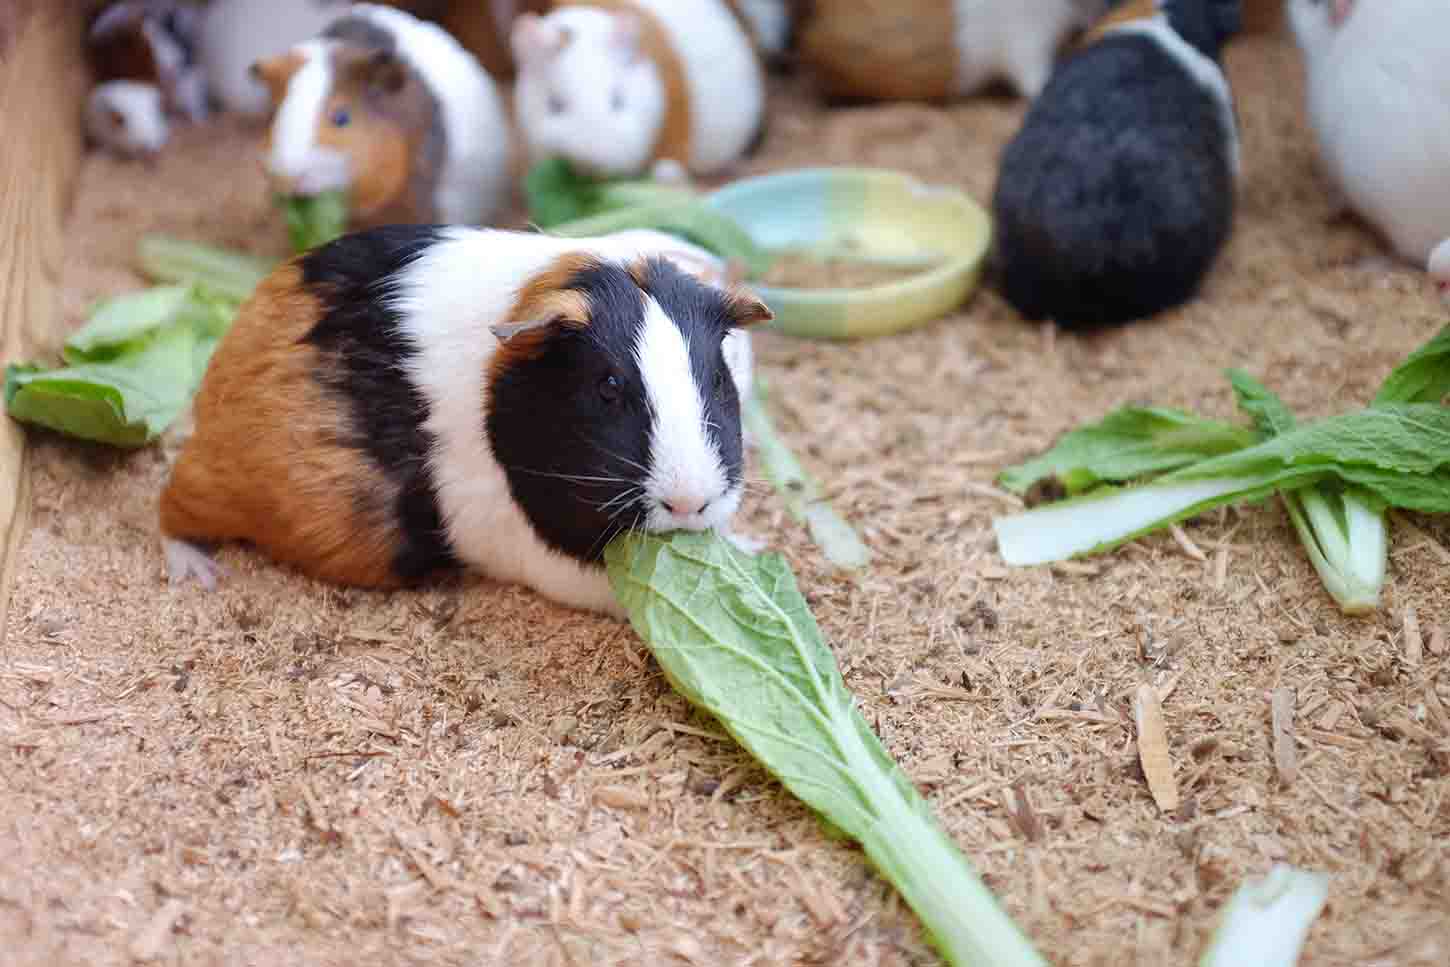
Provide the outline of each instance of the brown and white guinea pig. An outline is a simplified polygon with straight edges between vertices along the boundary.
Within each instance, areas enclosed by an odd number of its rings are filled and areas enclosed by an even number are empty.
[[[1109,0],[815,0],[800,27],[799,60],[825,95],[841,98],[881,100],[940,100],[975,94],[995,82],[1006,81],[1020,96],[1034,97],[1047,82],[1063,44],[1074,34],[1090,25],[1106,10]]]
[[[483,224],[501,209],[509,189],[512,132],[494,82],[473,57],[439,26],[385,5],[352,3],[316,37],[255,65],[255,74],[267,84],[277,108],[265,141],[265,168],[277,193],[308,196],[339,188],[348,191],[354,227],[394,223]]]
[[[1239,30],[1239,0],[1128,0],[1090,34],[1082,46],[1063,61],[1028,110],[1022,126],[1003,151],[993,201],[995,246],[993,270],[1004,298],[1028,320],[1050,319],[1066,329],[1119,325],[1152,316],[1193,298],[1231,233],[1239,165],[1239,142],[1231,90],[1219,63],[1222,46]]]
[[[195,5],[177,0],[119,0],[103,7],[91,21],[87,36],[88,59],[98,86],[114,81],[125,81],[154,86],[161,96],[161,109],[196,123],[208,116],[208,92],[206,79],[198,61],[197,46],[201,12]]]
[[[160,497],[160,526],[170,579],[214,586],[219,570],[204,545],[238,539],[325,582],[376,588],[406,586],[466,566],[498,581],[525,585],[564,605],[620,614],[600,561],[609,539],[625,530],[727,530],[743,494],[740,396],[750,384],[736,348],[771,312],[748,291],[729,284],[714,256],[657,232],[637,231],[589,239],[445,226],[387,226],[344,236],[284,263],[258,287],[217,349],[195,399],[195,426]]]
[[[170,126],[161,89],[154,84],[137,81],[118,79],[100,83],[91,90],[85,105],[84,119],[86,132],[92,142],[122,157],[154,157],[166,144],[170,135]]]
[[[723,0],[555,0],[548,15],[522,14],[514,24],[511,43],[518,69],[514,93],[516,119],[532,160],[562,157],[579,170],[599,176],[719,174],[747,153],[761,135],[765,108],[765,72],[746,32]]]

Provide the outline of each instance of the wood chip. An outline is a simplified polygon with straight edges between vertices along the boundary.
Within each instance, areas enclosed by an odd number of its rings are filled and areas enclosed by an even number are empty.
[[[1434,628],[1427,644],[1427,648],[1431,655],[1439,657],[1445,654],[1446,650],[1446,634],[1444,626],[1441,625]]]
[[[1030,842],[1038,842],[1042,837],[1043,827],[1039,818],[1032,806],[1024,784],[1019,780],[1001,791],[1002,803],[1014,827],[1023,838]]]
[[[1297,775],[1298,766],[1295,742],[1293,732],[1294,706],[1295,702],[1294,693],[1289,688],[1277,688],[1271,696],[1271,721],[1274,759],[1280,782],[1286,787],[1292,784]]]
[[[1342,748],[1356,750],[1362,747],[1364,743],[1361,739],[1319,729],[1309,730],[1307,737],[1313,741]]]
[[[1423,641],[1416,612],[1414,606],[1407,606],[1404,611],[1403,618],[1403,635],[1404,655],[1407,666],[1415,669],[1421,665],[1423,653]]]
[[[154,960],[160,957],[171,935],[172,929],[187,909],[185,903],[179,899],[173,898],[166,901],[133,938],[128,948],[129,955],[135,960],[144,962]]]
[[[1440,699],[1433,682],[1425,687],[1425,703],[1428,716],[1436,725],[1444,735],[1450,736],[1450,717]]]
[[[1221,545],[1215,555],[1213,585],[1215,590],[1221,592],[1225,588],[1226,584],[1230,550],[1227,545]]]
[[[1185,555],[1198,562],[1207,562],[1208,558],[1205,552],[1192,541],[1179,525],[1174,524],[1170,526],[1170,532],[1175,542]]]
[[[597,788],[594,792],[594,800],[610,808],[641,810],[649,808],[650,804],[650,799],[646,792],[629,787],[619,786],[604,786]]]
[[[1136,691],[1133,706],[1140,761],[1151,793],[1161,812],[1168,814],[1176,810],[1180,801],[1168,748],[1167,737],[1157,690],[1153,685],[1144,682]]]

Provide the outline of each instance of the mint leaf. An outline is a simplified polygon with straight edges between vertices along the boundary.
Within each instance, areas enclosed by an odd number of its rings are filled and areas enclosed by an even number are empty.
[[[674,689],[714,718],[791,792],[838,830],[859,841],[874,864],[920,916],[934,942],[952,965],[1036,965],[1045,964],[987,890],[863,719],[786,563],[775,554],[751,558],[712,533],[679,533],[668,536],[628,535],[612,541],[605,554],[609,577],[637,632],[651,649]]]
[[[1012,492],[1023,493],[1040,480],[1056,478],[1070,494],[1082,493],[1106,481],[1123,481],[1188,466],[1200,460],[1246,447],[1254,442],[1254,436],[1245,429],[1171,408],[1126,406],[1109,413],[1101,422],[1065,433],[1047,453],[1001,473],[998,481]]]

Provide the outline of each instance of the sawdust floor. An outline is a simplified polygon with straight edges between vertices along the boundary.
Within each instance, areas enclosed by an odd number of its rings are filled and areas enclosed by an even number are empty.
[[[1278,859],[1333,873],[1332,901],[1309,940],[1305,964],[1442,964],[1450,960],[1446,841],[1450,828],[1450,684],[1442,634],[1450,620],[1450,529],[1430,519],[1397,520],[1384,610],[1362,621],[1341,617],[1323,592],[1277,505],[1220,513],[1186,527],[1205,563],[1165,536],[1071,569],[1007,571],[996,557],[988,521],[1011,505],[990,486],[995,473],[1081,420],[1133,399],[1232,415],[1223,369],[1236,364],[1259,374],[1306,416],[1360,404],[1394,362],[1444,322],[1420,274],[1376,261],[1378,242],[1332,212],[1301,117],[1298,60],[1284,41],[1244,39],[1229,56],[1242,114],[1247,169],[1236,236],[1199,302],[1156,323],[1094,338],[1048,337],[984,290],[960,314],[886,342],[830,346],[763,337],[760,351],[783,429],[880,556],[859,581],[830,576],[802,530],[763,492],[749,503],[749,526],[788,555],[868,717],[1013,915],[1056,964],[1191,964],[1228,892]],[[37,436],[31,534],[23,545],[0,669],[0,944],[7,963],[114,965],[136,944],[163,962],[257,964],[466,963],[933,964],[914,919],[851,847],[827,840],[807,812],[674,695],[627,627],[551,607],[525,591],[475,582],[398,595],[340,591],[298,578],[242,550],[224,555],[235,577],[216,595],[164,586],[153,509],[172,447],[122,455]],[[70,232],[68,309],[77,321],[91,298],[135,286],[131,247],[143,228],[275,252],[282,245],[244,135],[223,126],[186,136],[157,168],[90,160]],[[991,99],[944,109],[900,105],[824,111],[787,92],[756,170],[820,162],[891,165],[989,197],[995,157],[1022,107]],[[1136,763],[1129,695],[1146,679],[1173,686],[1163,706],[1183,805],[1160,815]],[[1286,788],[1276,774],[1269,726],[1270,694],[1293,691],[1298,777]],[[1406,653],[1403,618],[1413,607],[1425,642],[1419,662]]]

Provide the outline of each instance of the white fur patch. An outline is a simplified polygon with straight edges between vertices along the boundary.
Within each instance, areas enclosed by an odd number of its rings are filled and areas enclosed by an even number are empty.
[[[273,120],[271,149],[268,159],[268,170],[275,176],[296,181],[298,191],[307,194],[346,187],[348,174],[346,159],[338,152],[318,146],[316,136],[333,78],[327,41],[313,40],[293,48],[305,61],[292,76]]]
[[[1241,171],[1241,151],[1231,92],[1226,76],[1218,64],[1195,48],[1171,27],[1165,14],[1160,12],[1152,17],[1114,26],[1103,34],[1129,34],[1147,37],[1155,41],[1172,57],[1181,64],[1191,77],[1214,98],[1218,106],[1221,124],[1230,149],[1229,155],[1234,178],[1238,177]]]
[[[953,0],[955,38],[958,57],[956,68],[956,87],[958,95],[971,95],[997,78],[1009,79],[1023,97],[1035,98],[1051,77],[1060,43],[1074,28],[1087,26],[1096,16],[1101,3],[1089,3],[1084,0]]]
[[[635,349],[635,357],[652,414],[650,476],[646,484],[646,495],[651,504],[645,524],[650,530],[705,529],[726,521],[736,507],[731,504],[727,474],[720,451],[707,433],[704,403],[692,374],[688,346],[682,332],[652,297],[646,296],[643,321]]]

